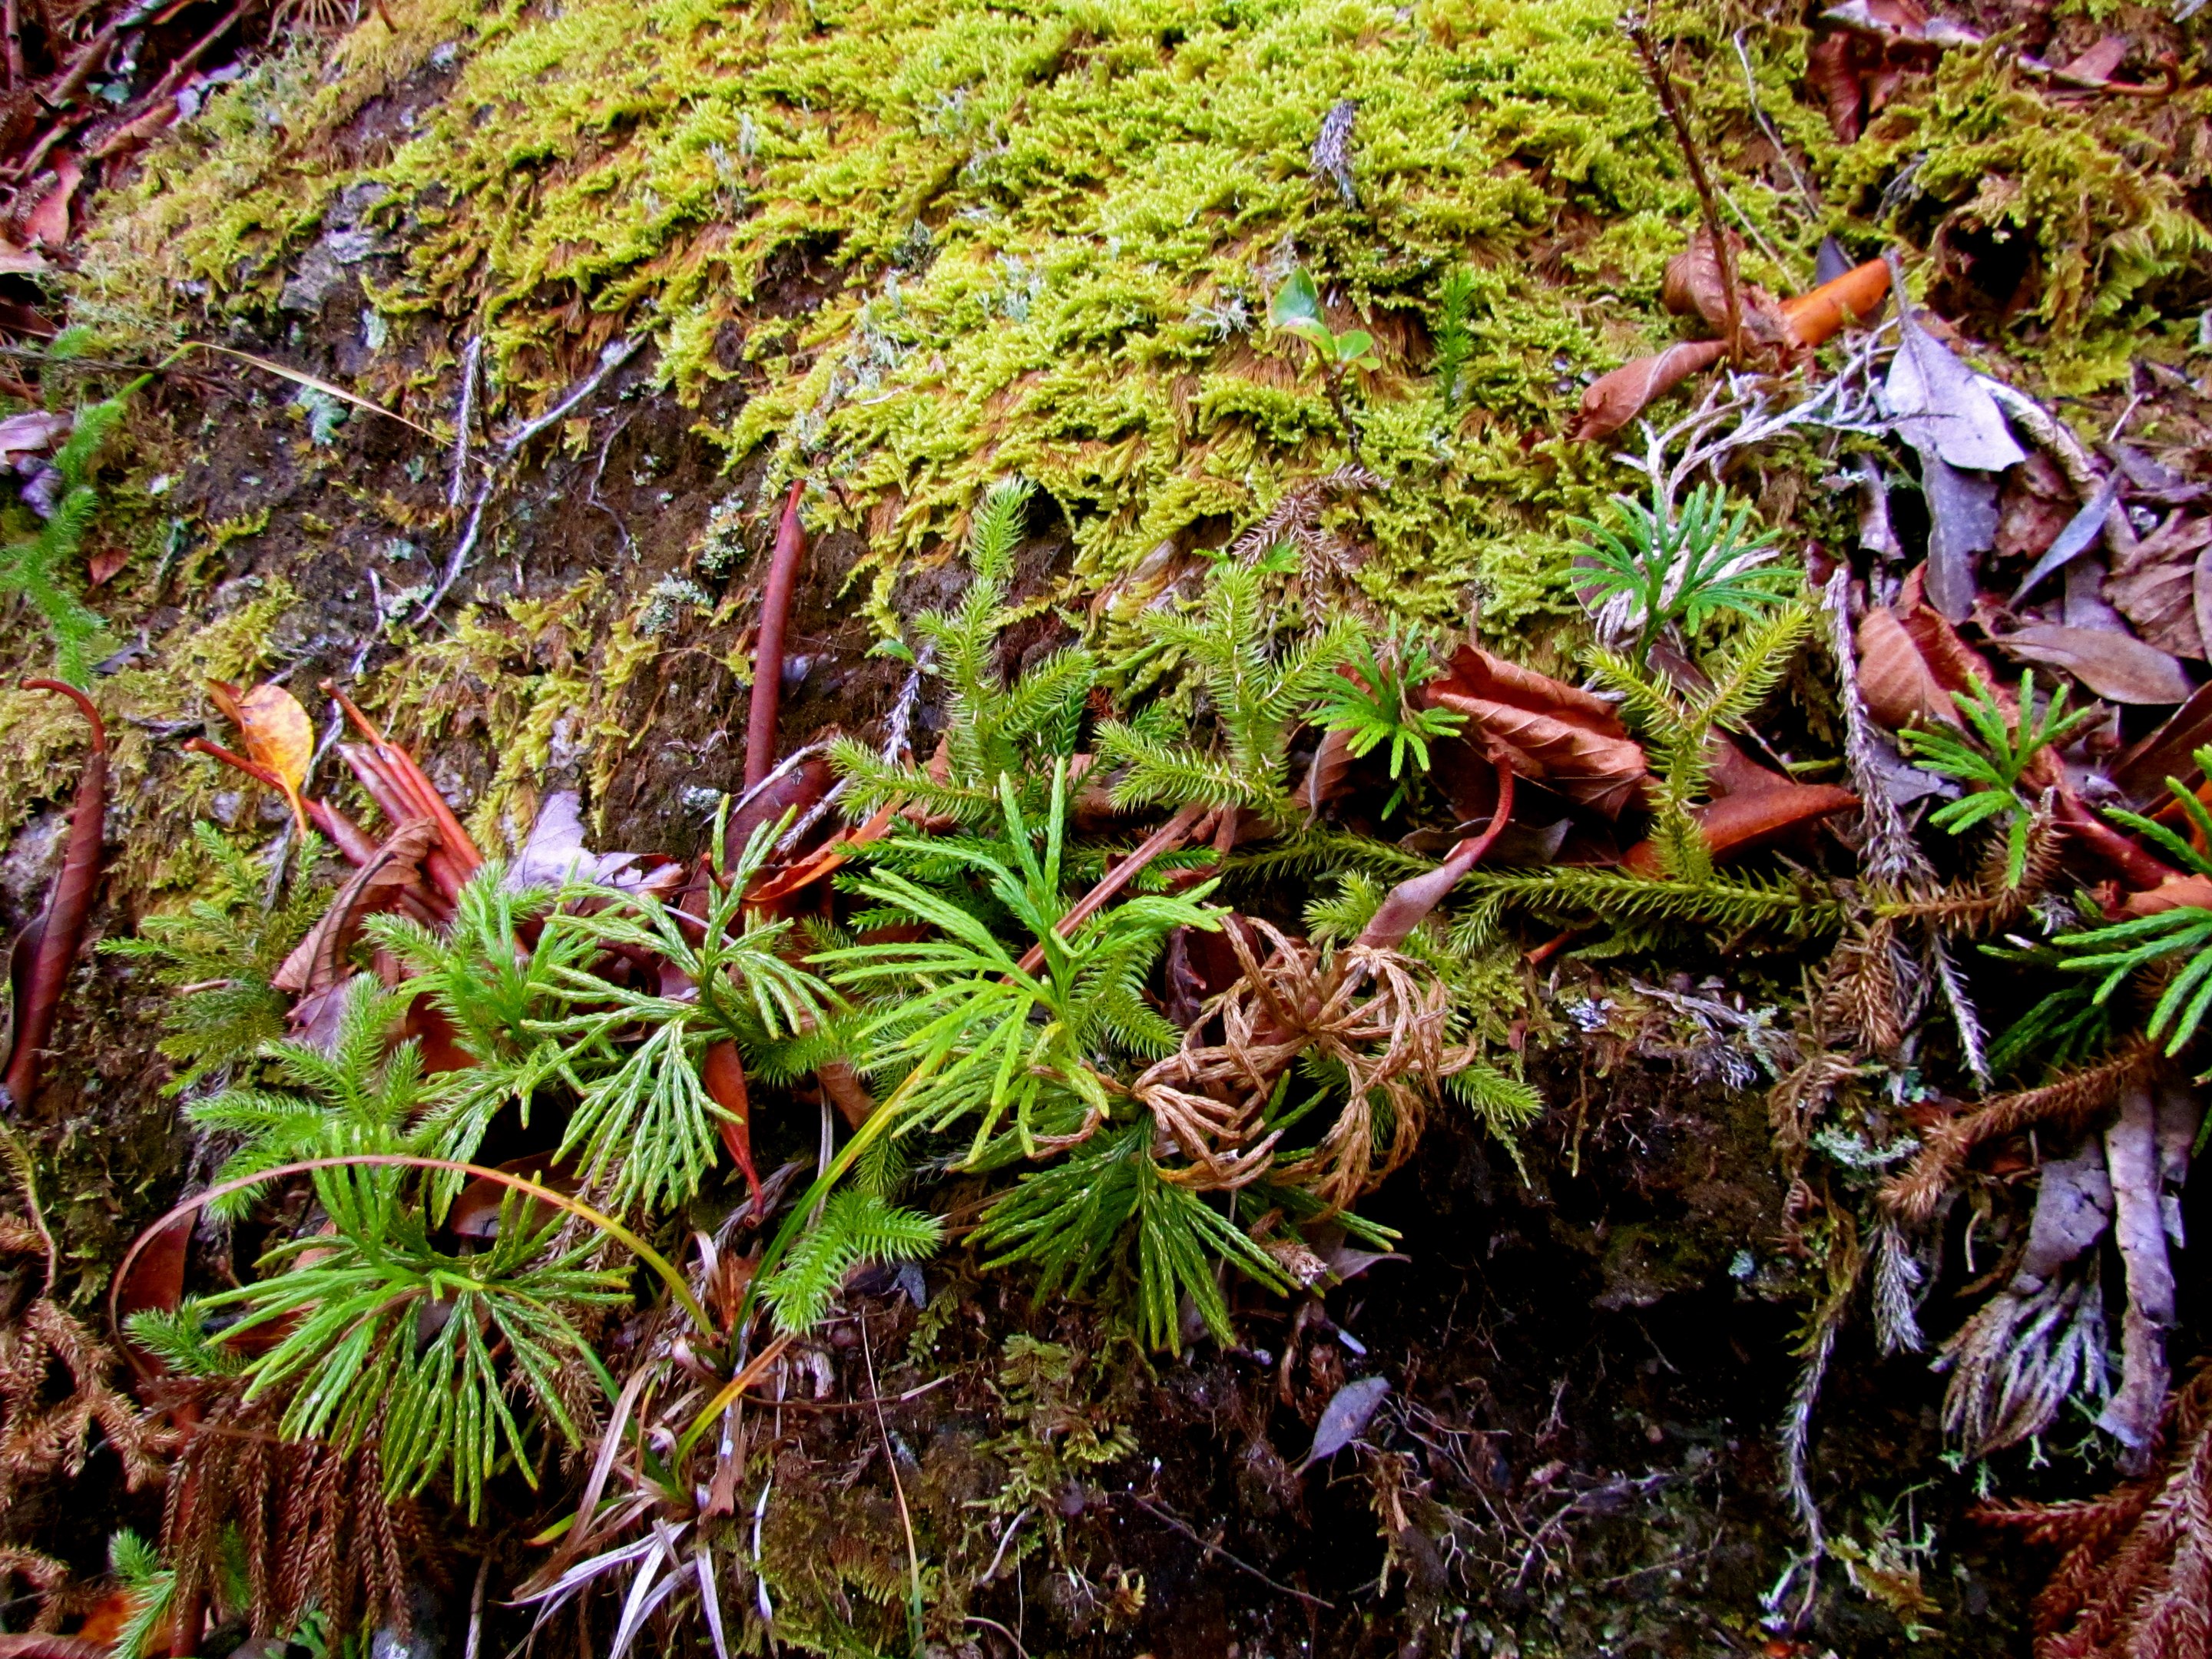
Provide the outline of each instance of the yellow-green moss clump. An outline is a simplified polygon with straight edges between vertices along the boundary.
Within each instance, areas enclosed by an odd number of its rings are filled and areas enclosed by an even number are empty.
[[[1044,0],[1012,6],[978,0],[574,0],[546,8],[402,0],[397,32],[365,22],[319,77],[298,58],[264,66],[151,155],[92,235],[79,306],[113,326],[173,328],[179,307],[264,311],[325,210],[349,185],[386,186],[368,217],[402,257],[372,290],[385,360],[362,383],[434,421],[451,405],[440,379],[462,333],[483,331],[509,402],[541,402],[617,335],[650,334],[665,380],[688,399],[734,380],[745,398],[701,431],[736,459],[769,449],[772,483],[802,472],[820,483],[811,516],[865,529],[879,577],[958,529],[983,486],[1009,471],[1036,478],[1066,513],[1078,550],[1067,590],[1097,589],[1155,550],[1249,520],[1289,482],[1348,459],[1347,440],[1295,347],[1265,328],[1267,294],[1299,262],[1377,333],[1382,364],[1356,392],[1364,460],[1386,484],[1343,507],[1376,550],[1360,580],[1392,605],[1448,616],[1476,591],[1498,625],[1553,601],[1559,509],[1585,504],[1605,465],[1554,441],[1587,376],[1676,331],[1656,306],[1660,269],[1695,216],[1681,162],[1616,22],[1615,0]],[[2052,252],[2037,325],[2070,385],[2108,373],[2145,287],[2202,261],[2204,231],[2109,111],[2027,120],[1990,53],[1962,54],[1850,152],[1796,99],[1806,39],[1790,26],[1752,35],[1761,103],[1843,204],[1911,152],[1928,200],[1977,189],[1982,220],[2077,250]],[[1784,291],[1804,285],[1823,229],[1758,132],[1720,8],[1663,18],[1735,214],[1755,232],[1747,274]],[[1428,375],[1438,284],[1460,267],[1474,270],[1462,398],[1449,406]],[[1356,100],[1352,203],[1314,173],[1308,151],[1326,112]],[[408,112],[364,151],[357,118],[376,94]]]

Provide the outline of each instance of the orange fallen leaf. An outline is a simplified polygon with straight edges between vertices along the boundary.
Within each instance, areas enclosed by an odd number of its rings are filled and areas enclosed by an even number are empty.
[[[702,1083],[723,1115],[717,1117],[717,1127],[725,1146],[744,1178],[757,1207],[763,1190],[750,1151],[749,1095],[743,1066],[735,1044],[725,1040],[710,1043],[701,1056],[700,1069]]]
[[[222,682],[210,682],[210,693],[224,714],[238,726],[246,756],[276,777],[303,836],[307,829],[306,811],[300,793],[315,745],[312,720],[296,698],[281,685],[267,682],[242,695],[236,686]]]
[[[1817,347],[1841,330],[1850,321],[1865,321],[1881,311],[1889,293],[1889,276],[1886,262],[1875,258],[1801,295],[1782,301],[1781,313],[1798,341],[1807,348]]]
[[[1833,785],[1804,785],[1790,782],[1753,793],[1727,796],[1693,810],[1692,815],[1711,854],[1717,862],[1759,850],[1801,826],[1858,806],[1860,799],[1850,791]],[[1656,845],[1648,839],[1630,849],[1622,860],[1626,868],[1638,874],[1657,875],[1663,867]]]

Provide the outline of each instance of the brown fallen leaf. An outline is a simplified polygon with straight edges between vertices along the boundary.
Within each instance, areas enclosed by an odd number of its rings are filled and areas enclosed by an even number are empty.
[[[1583,393],[1577,417],[1567,434],[1571,441],[1591,441],[1608,437],[1631,422],[1650,404],[1691,375],[1712,367],[1726,355],[1726,344],[1717,340],[1678,343],[1656,354],[1637,358],[1595,380]]]
[[[2104,584],[2104,596],[2132,623],[2146,643],[2179,656],[2204,659],[2212,643],[2204,630],[2212,621],[2212,518],[2191,518],[2177,512],[2119,558]]]
[[[210,694],[224,714],[239,729],[246,757],[276,778],[302,835],[307,829],[306,811],[300,793],[314,748],[314,733],[311,720],[295,697],[283,686],[267,682],[242,695],[237,686],[219,681],[210,683]]]
[[[1962,723],[1945,681],[1936,671],[1893,610],[1871,607],[1862,619],[1857,633],[1860,690],[1870,715],[1892,731],[1941,722],[1960,726]]]
[[[352,975],[346,959],[366,915],[393,906],[405,889],[421,884],[420,866],[435,836],[435,828],[426,817],[404,821],[378,848],[374,856],[354,872],[327,909],[270,978],[275,988],[301,994],[331,990]]]
[[[103,586],[122,570],[129,562],[130,556],[127,550],[118,547],[107,547],[90,555],[87,560],[87,580],[88,585],[96,587]]]
[[[1692,814],[1714,860],[1723,861],[1767,848],[1802,826],[1859,806],[1859,798],[1850,791],[1833,785],[1807,785],[1787,782],[1779,787],[1716,799],[1693,810]],[[1656,843],[1648,839],[1631,848],[1623,857],[1624,866],[1634,873],[1656,876],[1664,867]]]
[[[2005,475],[2000,495],[1994,550],[2000,556],[2033,561],[2046,552],[2075,515],[2078,505],[2074,489],[2054,462],[2039,449]]]
[[[2166,721],[2114,759],[2106,775],[2136,811],[2172,808],[2178,813],[2165,784],[2168,777],[2193,781],[2199,777],[2193,758],[2196,750],[2212,743],[2212,683],[2200,687]]]
[[[2074,676],[2094,694],[2108,701],[2131,705],[2178,704],[2186,701],[2195,689],[2175,656],[2125,635],[2098,629],[2038,623],[2025,624],[2009,634],[1990,634],[1992,645],[2018,660],[2057,667]]]
[[[2130,894],[2122,907],[2127,917],[2138,918],[2185,907],[2212,909],[2212,877],[2192,873],[2172,877],[2149,889]]]
[[[70,239],[71,202],[83,178],[82,167],[74,155],[65,155],[54,165],[54,183],[22,222],[26,242],[51,250],[63,247]]]
[[[1517,775],[1547,783],[1582,804],[1614,817],[1639,797],[1648,771],[1644,750],[1626,732],[1612,705],[1591,694],[1468,645],[1455,654],[1447,674],[1422,688],[1425,705],[1451,709],[1469,716],[1471,738],[1478,733]]]

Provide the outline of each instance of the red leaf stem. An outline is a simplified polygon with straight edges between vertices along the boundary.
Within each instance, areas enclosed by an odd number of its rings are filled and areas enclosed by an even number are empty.
[[[1180,845],[1206,812],[1206,807],[1195,804],[1185,805],[1100,880],[1058,923],[1055,931],[1064,939],[1113,898],[1158,856]],[[1022,973],[1033,974],[1043,964],[1044,945],[1041,941],[1024,955],[1018,966]]]
[[[796,575],[807,542],[799,511],[805,480],[793,481],[781,515],[767,580],[759,624],[747,729],[744,785],[749,791],[764,780],[774,765],[787,624]]]
[[[27,1108],[37,1089],[41,1053],[49,1036],[77,952],[99,880],[108,755],[104,724],[89,698],[79,690],[56,680],[36,678],[22,681],[23,689],[48,690],[74,702],[90,725],[92,743],[77,784],[62,863],[40,924],[40,933],[16,1008],[15,1039],[4,1079],[4,1089],[20,1108]]]
[[[1462,840],[1434,870],[1395,886],[1357,940],[1358,945],[1376,949],[1395,949],[1425,920],[1462,876],[1474,867],[1501,835],[1510,819],[1514,801],[1515,773],[1504,759],[1493,759],[1498,790],[1497,803],[1489,825],[1478,836]]]

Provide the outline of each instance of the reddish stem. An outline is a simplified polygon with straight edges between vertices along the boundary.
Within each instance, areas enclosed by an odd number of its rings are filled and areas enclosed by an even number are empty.
[[[1178,846],[1208,810],[1201,805],[1189,805],[1183,807],[1100,880],[1058,923],[1055,931],[1064,939],[1115,896],[1158,856]],[[1019,960],[1019,971],[1033,975],[1043,963],[1045,945],[1039,941]]]
[[[2059,826],[2118,871],[2123,879],[2135,890],[2148,890],[2182,873],[2147,851],[2094,816],[2071,790],[2059,791],[2056,815]]]
[[[22,681],[23,689],[48,690],[74,702],[91,726],[92,747],[82,770],[71,811],[64,854],[40,924],[40,933],[26,981],[19,989],[14,1045],[3,1081],[6,1091],[20,1109],[27,1109],[37,1089],[41,1053],[52,1030],[83,933],[100,873],[108,754],[104,724],[89,698],[80,690],[55,680],[39,678]]]
[[[463,880],[483,863],[483,857],[454,813],[405,747],[386,738],[333,682],[324,681],[320,687],[338,702],[349,720],[369,742],[398,792],[410,806],[405,816],[427,817],[436,828],[440,842]],[[459,890],[457,882],[447,897]]]
[[[796,574],[807,544],[799,510],[805,480],[795,480],[791,487],[779,526],[766,585],[759,623],[747,731],[744,785],[749,791],[764,780],[774,765],[787,626]]]
[[[1498,798],[1490,823],[1480,835],[1461,841],[1435,870],[1401,883],[1393,889],[1357,940],[1358,945],[1377,949],[1395,949],[1434,910],[1460,878],[1476,865],[1502,833],[1510,817],[1515,792],[1515,775],[1505,761],[1493,759]]]

